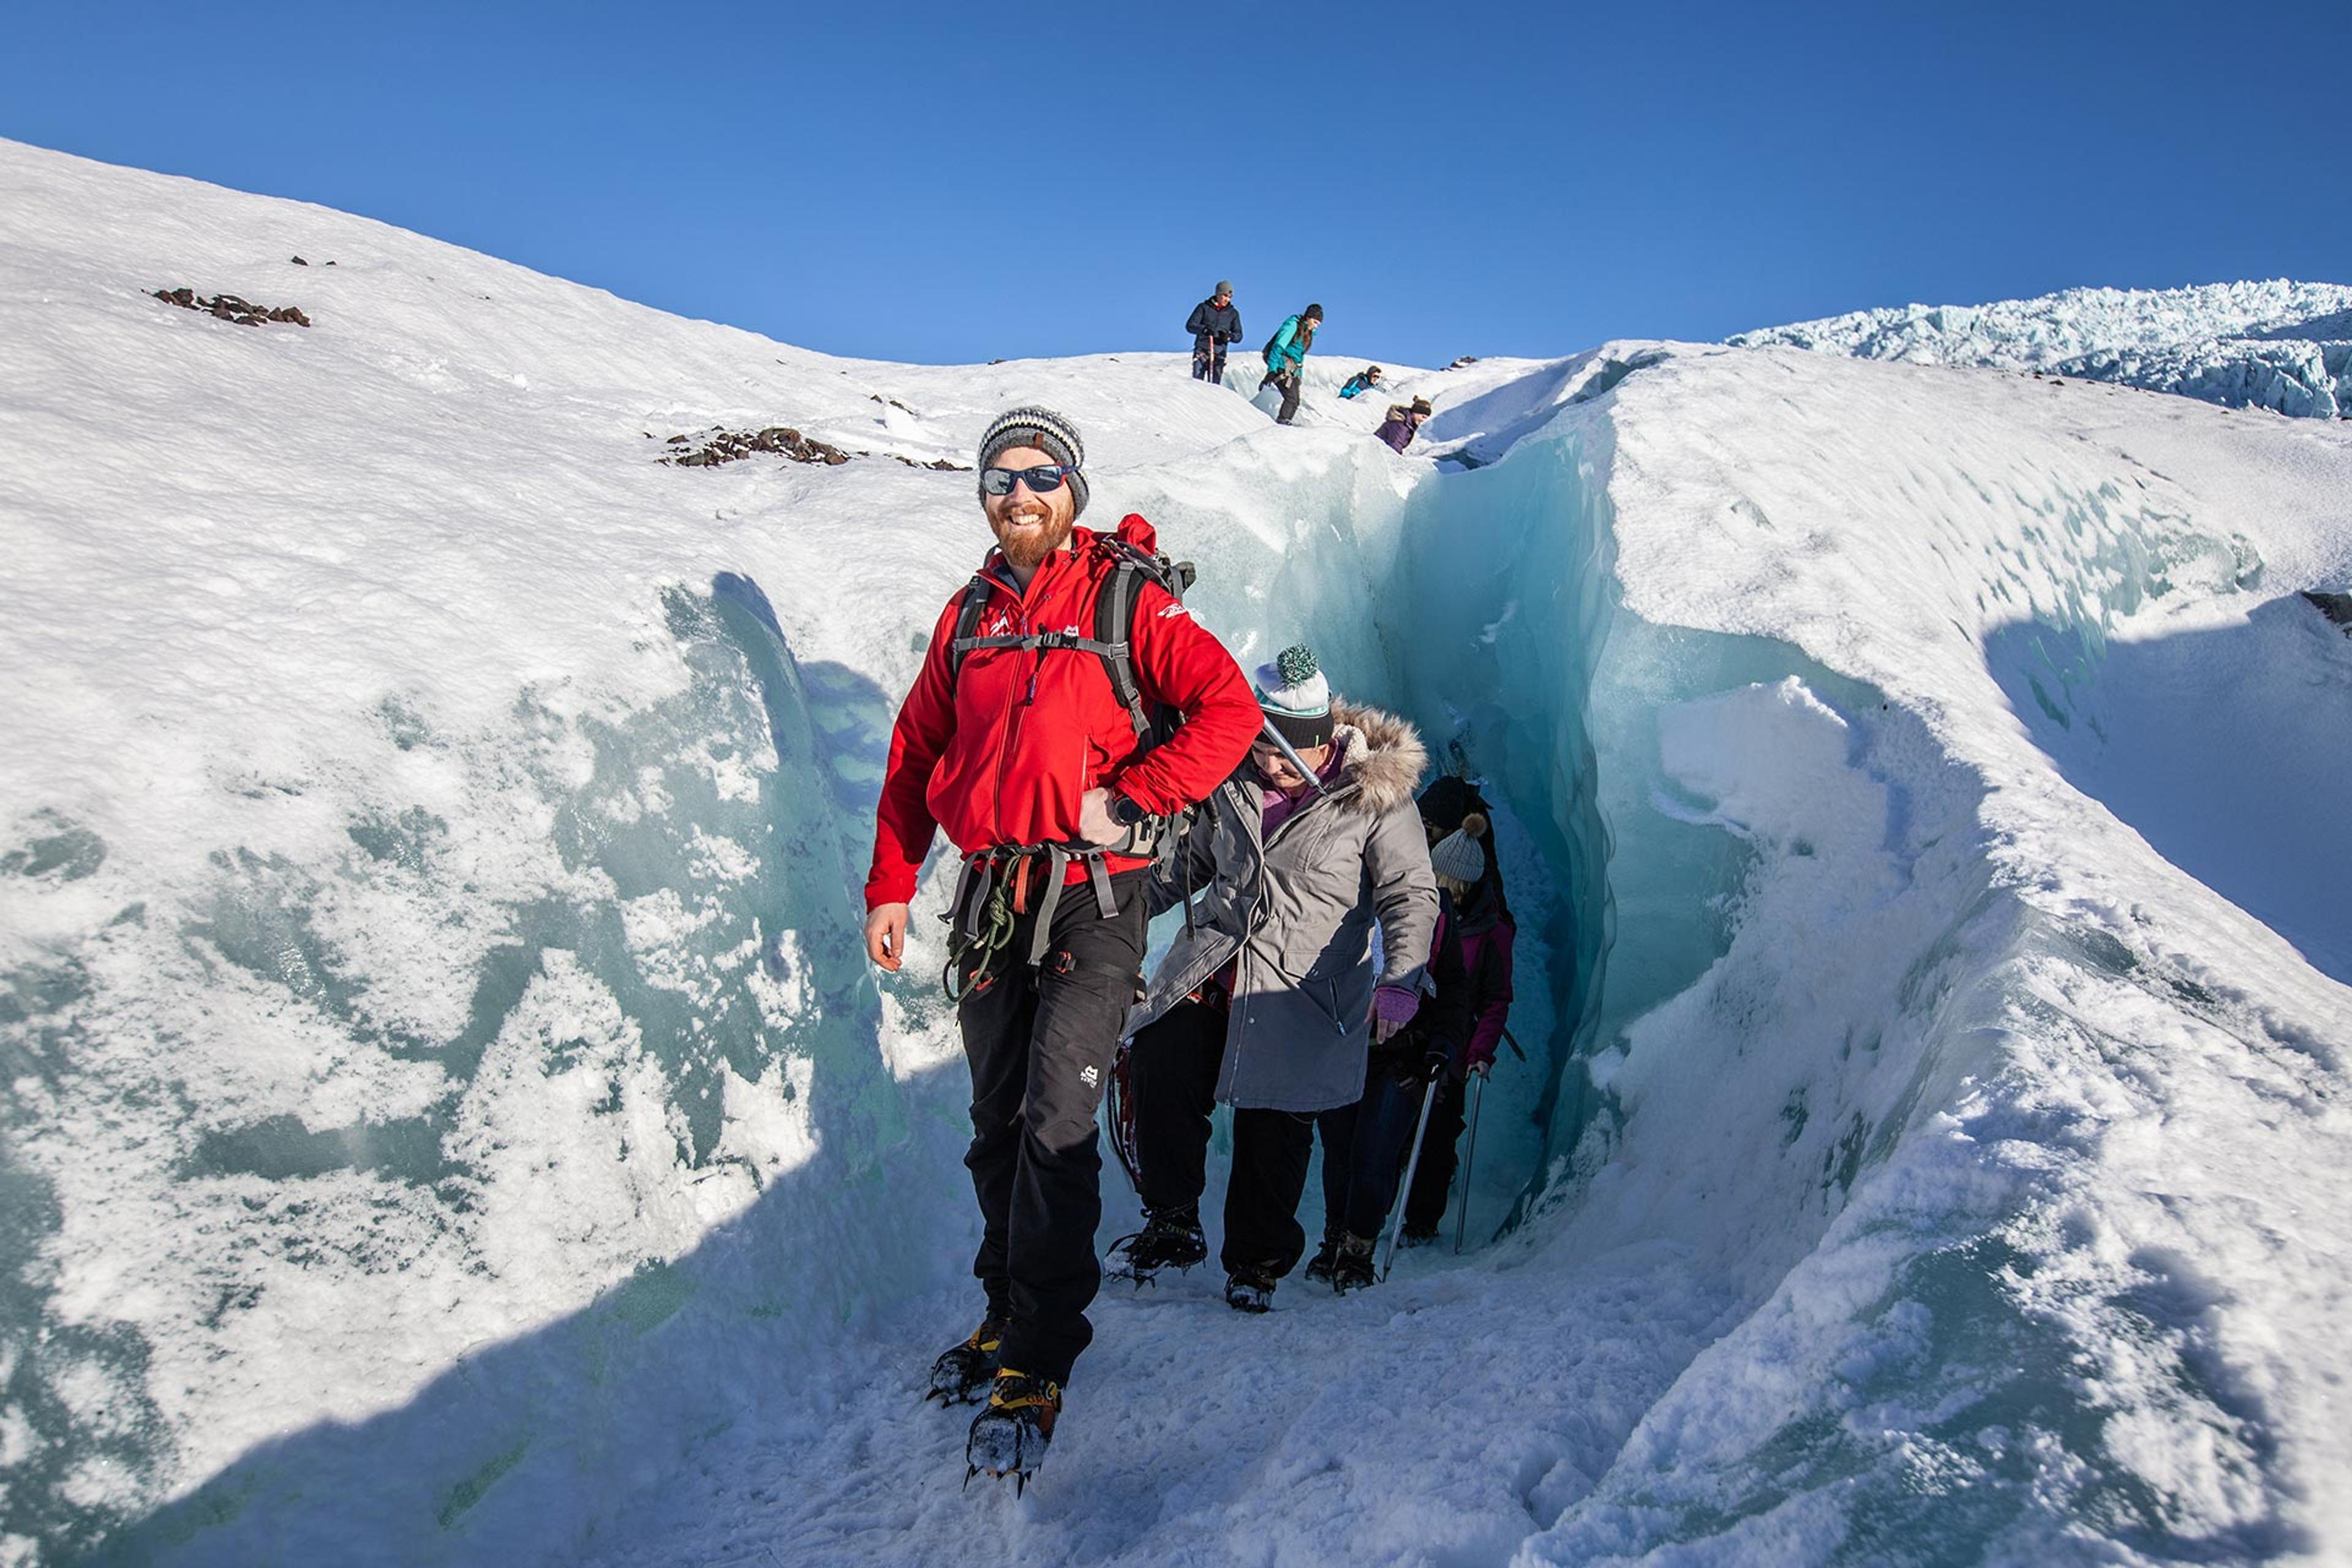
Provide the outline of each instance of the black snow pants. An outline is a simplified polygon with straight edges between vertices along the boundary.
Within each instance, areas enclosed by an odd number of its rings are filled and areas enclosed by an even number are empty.
[[[1100,1216],[1100,1152],[1096,1119],[1126,1016],[1137,994],[1145,947],[1145,876],[1140,869],[1110,878],[1118,914],[1105,919],[1091,889],[1082,882],[1066,889],[1054,911],[1046,956],[1033,969],[1012,956],[1030,952],[1038,901],[1019,916],[989,981],[965,993],[958,1011],[972,1085],[973,1139],[966,1158],[983,1218],[983,1238],[973,1266],[993,1315],[1008,1318],[1002,1364],[1061,1384],[1093,1334],[1085,1313],[1101,1281],[1094,1239]]]
[[[1404,1079],[1379,1065],[1377,1057],[1361,1100],[1353,1105],[1320,1114],[1318,1124],[1323,1139],[1324,1237],[1328,1241],[1345,1233],[1370,1239],[1385,1231],[1418,1121],[1425,1086],[1419,1079]],[[1421,1156],[1424,1169],[1430,1154],[1425,1145]],[[1429,1139],[1436,1133],[1433,1107]]]
[[[1226,1013],[1222,1005],[1187,1001],[1137,1034],[1130,1048],[1129,1073],[1135,1100],[1137,1151],[1143,1175],[1143,1202],[1153,1210],[1197,1205],[1205,1186],[1205,1164],[1217,1079],[1226,1040]],[[1276,1280],[1295,1268],[1305,1248],[1305,1233],[1297,1218],[1312,1154],[1314,1115],[1260,1109],[1237,1109],[1234,1114],[1233,1161],[1224,1209],[1221,1261],[1229,1274]]]
[[[1465,1124],[1465,1081],[1450,1075],[1436,1087],[1438,1098],[1433,1106],[1418,1166],[1405,1205],[1405,1227],[1417,1235],[1433,1234],[1441,1228],[1458,1162],[1457,1144]]]

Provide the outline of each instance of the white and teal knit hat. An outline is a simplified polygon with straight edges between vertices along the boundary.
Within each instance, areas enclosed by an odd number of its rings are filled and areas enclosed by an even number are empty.
[[[1267,721],[1295,747],[1307,748],[1329,744],[1333,735],[1330,689],[1312,651],[1303,644],[1286,647],[1273,661],[1257,667],[1253,675],[1254,693]]]

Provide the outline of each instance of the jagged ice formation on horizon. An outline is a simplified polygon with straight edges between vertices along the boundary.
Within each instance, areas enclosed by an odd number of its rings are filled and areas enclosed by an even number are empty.
[[[2180,395],[2232,407],[2254,407],[2302,417],[2352,417],[2352,286],[2275,280],[2216,284],[2164,290],[2077,289],[2045,297],[1983,305],[1885,308],[1743,333],[1727,340],[1736,346],[1790,346],[1901,363],[2025,369]]]

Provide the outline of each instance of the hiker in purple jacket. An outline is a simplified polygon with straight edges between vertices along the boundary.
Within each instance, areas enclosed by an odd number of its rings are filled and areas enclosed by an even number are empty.
[[[1411,405],[1392,405],[1388,408],[1386,420],[1375,430],[1375,435],[1400,454],[1405,451],[1422,425],[1434,411],[1426,397],[1416,397]]]
[[[1406,1197],[1402,1237],[1409,1246],[1436,1241],[1457,1164],[1456,1144],[1465,1126],[1465,1100],[1468,1079],[1489,1072],[1502,1040],[1513,994],[1512,973],[1516,927],[1504,900],[1483,799],[1466,782],[1445,776],[1425,792],[1420,804],[1426,831],[1433,841],[1433,868],[1450,898],[1449,935],[1467,984],[1464,1004],[1470,1018],[1466,1044],[1438,1084],[1421,1156]]]

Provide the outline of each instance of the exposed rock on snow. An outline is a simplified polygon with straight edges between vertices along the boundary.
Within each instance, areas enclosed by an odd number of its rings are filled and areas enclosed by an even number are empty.
[[[714,467],[763,453],[780,455],[794,462],[832,467],[846,463],[854,458],[887,457],[908,467],[944,472],[971,471],[970,466],[944,458],[926,461],[897,453],[849,452],[786,426],[771,426],[757,430],[738,432],[718,429],[701,438],[701,445],[663,457],[660,461],[680,467]],[[666,446],[688,447],[698,438],[687,434],[668,437]],[[870,400],[912,414],[904,405],[875,394]]]
[[[823,441],[806,437],[796,427],[771,426],[754,431],[738,432],[717,429],[687,450],[664,457],[661,461],[681,467],[711,467],[745,458],[759,453],[778,454],[797,462],[835,466],[851,461],[852,454]],[[688,446],[695,438],[685,434],[668,437],[667,446]]]
[[[257,306],[234,295],[225,293],[210,298],[197,296],[191,288],[153,290],[153,298],[187,309],[205,311],[225,321],[251,325],[287,323],[308,327],[312,323],[300,309],[290,306],[273,308]]]

